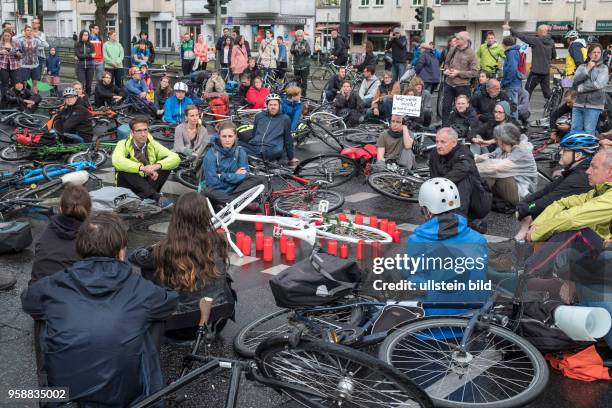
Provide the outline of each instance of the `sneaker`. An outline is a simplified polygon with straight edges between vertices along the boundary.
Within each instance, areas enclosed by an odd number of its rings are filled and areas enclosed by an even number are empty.
[[[156,204],[161,208],[164,210],[171,208],[174,204],[174,203],[162,197],[160,197]]]
[[[11,272],[5,271],[1,272],[0,273],[0,290],[9,290],[14,287],[16,283],[16,279],[15,275]]]

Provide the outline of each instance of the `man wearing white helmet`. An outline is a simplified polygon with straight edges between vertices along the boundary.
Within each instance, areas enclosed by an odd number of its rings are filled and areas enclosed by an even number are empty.
[[[184,122],[185,116],[185,110],[187,106],[194,104],[193,100],[186,96],[188,89],[187,85],[182,82],[177,82],[174,86],[174,95],[167,99],[164,105],[164,111],[163,122],[170,124],[178,124]]]
[[[569,77],[573,76],[577,67],[585,63],[587,56],[587,49],[585,40],[579,38],[580,36],[576,30],[571,30],[565,34],[564,38],[568,40],[568,53],[566,57],[566,61],[565,74]]]
[[[483,235],[469,227],[467,218],[459,212],[461,200],[457,186],[447,178],[435,177],[424,182],[420,189],[418,199],[422,214],[426,219],[425,223],[417,227],[407,240],[406,254],[413,260],[421,259],[420,264],[411,270],[403,269],[402,274],[404,278],[413,282],[427,282],[432,280],[437,283],[448,282],[465,283],[465,290],[435,290],[427,289],[426,301],[482,301],[488,297],[488,292],[481,290],[470,290],[468,282],[486,281],[487,267],[487,242]],[[436,259],[443,259],[445,262],[437,262]],[[463,312],[457,309],[457,313]]]
[[[93,130],[92,125],[89,119],[91,115],[87,108],[77,102],[78,98],[77,92],[74,88],[70,87],[63,90],[63,95],[65,106],[57,115],[55,119],[54,128],[61,133],[67,138],[81,143],[85,141],[90,142],[93,136]]]

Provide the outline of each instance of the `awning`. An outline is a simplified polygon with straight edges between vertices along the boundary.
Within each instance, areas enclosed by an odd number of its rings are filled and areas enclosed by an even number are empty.
[[[322,24],[317,24],[315,30],[318,31],[323,31],[334,30],[339,30],[339,24],[328,24],[330,25]]]
[[[399,24],[395,25],[374,26],[370,25],[361,25],[353,24],[349,26],[349,32],[354,33],[358,33],[381,34],[388,34],[394,27],[399,26]]]
[[[203,19],[193,18],[186,18],[182,19],[180,18],[178,19],[177,20],[179,25],[188,26],[198,26],[203,24],[204,20]]]

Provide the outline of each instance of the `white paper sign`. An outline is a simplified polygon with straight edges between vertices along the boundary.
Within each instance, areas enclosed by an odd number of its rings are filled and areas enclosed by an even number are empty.
[[[415,117],[420,117],[421,103],[421,96],[394,95],[392,109],[392,115],[401,115]]]

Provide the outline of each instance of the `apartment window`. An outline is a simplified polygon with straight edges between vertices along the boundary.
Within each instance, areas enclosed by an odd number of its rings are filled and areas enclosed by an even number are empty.
[[[540,3],[552,3],[552,0],[539,0]]]
[[[383,6],[384,4],[384,0],[375,0],[375,5],[378,6]]]
[[[479,3],[491,3],[491,0],[478,0]]]
[[[172,44],[171,37],[172,39],[171,22],[155,22],[155,46],[158,48],[170,48]]]
[[[364,6],[369,6],[369,0],[361,0],[361,4],[359,5]]]
[[[434,0],[434,6],[440,6],[441,4],[441,0]]]
[[[116,31],[116,19],[112,18],[114,19],[107,19],[106,22],[106,31],[107,33],[112,30],[112,31]]]
[[[422,0],[412,0],[412,6],[422,6]]]
[[[401,7],[401,0],[395,0],[395,6],[397,7]]]
[[[364,37],[365,37],[364,33],[353,33],[352,38],[352,45],[355,46],[362,46],[364,43]]]

